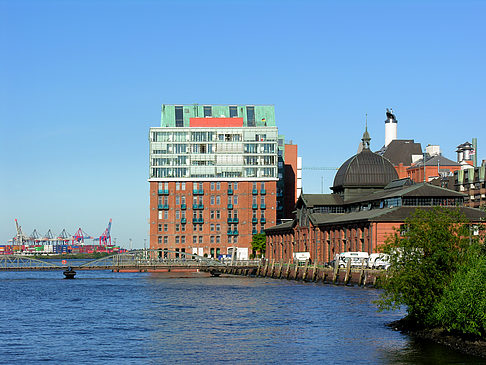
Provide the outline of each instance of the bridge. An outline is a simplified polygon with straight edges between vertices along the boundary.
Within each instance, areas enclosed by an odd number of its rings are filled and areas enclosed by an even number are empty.
[[[210,258],[182,252],[158,249],[144,249],[142,250],[134,250],[123,253],[116,254],[97,259],[87,260],[63,259],[55,260],[41,259],[20,255],[4,255],[0,256],[0,271],[48,270],[64,270],[68,267],[72,267],[75,270],[110,270],[118,272],[123,271],[141,272],[172,271],[193,271],[197,270],[209,272],[216,277],[222,272],[227,272],[229,267],[235,267],[249,269],[256,269],[259,264],[259,260],[246,260],[244,261],[228,260],[224,262]]]

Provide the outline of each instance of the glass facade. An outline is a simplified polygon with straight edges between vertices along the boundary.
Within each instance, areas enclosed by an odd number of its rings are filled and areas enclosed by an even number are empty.
[[[227,178],[278,179],[278,132],[276,126],[262,127],[241,127],[175,128],[159,127],[150,129],[150,179],[163,178],[215,178],[222,179]]]

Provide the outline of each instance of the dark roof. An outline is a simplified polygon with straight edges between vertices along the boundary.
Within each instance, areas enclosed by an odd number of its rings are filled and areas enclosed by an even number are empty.
[[[294,226],[296,222],[295,219],[281,224],[264,229],[265,232],[287,230],[291,230]]]
[[[414,182],[409,178],[404,178],[400,179],[394,180],[387,185],[384,189],[387,190],[387,189],[402,188],[406,186],[409,186],[414,184]]]
[[[333,190],[348,187],[383,187],[393,180],[398,179],[398,175],[392,164],[385,158],[367,149],[363,149],[362,151],[345,161],[338,171],[334,179]]]
[[[321,226],[357,222],[361,221],[392,222],[402,222],[418,209],[425,210],[429,210],[437,207],[399,207],[378,209],[340,214],[333,214],[313,213],[311,216],[311,221],[316,225]],[[486,218],[486,213],[479,209],[467,207],[443,207],[447,209],[459,209],[462,214],[464,214],[466,218],[474,222],[478,222],[482,218]]]
[[[422,149],[420,143],[415,143],[413,139],[411,140],[392,140],[386,147],[381,150],[383,157],[387,158],[393,165],[397,166],[401,163],[405,166],[410,166],[412,163],[412,155],[422,155]]]
[[[343,204],[343,200],[341,196],[337,194],[301,194],[297,203],[297,206],[301,206],[301,201],[306,207],[311,208],[317,206],[334,206]]]
[[[349,204],[361,202],[373,201],[397,197],[431,197],[454,198],[466,197],[466,195],[457,191],[444,188],[427,183],[417,183],[412,185],[379,191],[375,192],[347,202]]]
[[[444,166],[460,166],[462,165],[445,157],[441,155],[435,155],[430,157],[426,157],[425,164],[427,166],[439,166],[439,168],[443,167]],[[423,166],[423,158],[419,160],[410,168],[414,168],[418,166]]]

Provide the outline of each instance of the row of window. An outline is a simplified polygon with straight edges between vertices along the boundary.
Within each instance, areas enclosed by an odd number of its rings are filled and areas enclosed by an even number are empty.
[[[184,127],[183,118],[184,111],[183,110],[183,106],[175,106],[175,123],[176,127]],[[246,106],[247,124],[249,126],[255,126],[255,106]],[[237,106],[228,106],[229,118],[238,117],[238,110]],[[212,106],[203,106],[203,117],[212,117]]]
[[[210,182],[210,191],[221,191],[221,182]],[[169,191],[169,182],[158,182],[158,190],[163,191]],[[179,190],[186,191],[186,182],[175,182],[175,191],[181,191]],[[227,185],[228,190],[238,190],[238,182],[228,182]],[[193,190],[203,190],[203,182],[193,182]],[[265,191],[265,182],[260,182],[259,185],[261,190]],[[258,189],[258,182],[253,182],[252,186],[253,190]]]
[[[192,244],[203,244],[208,242],[204,242],[204,236],[200,236],[194,235],[192,238]],[[158,244],[168,244],[173,242],[168,242],[171,240],[171,236],[158,236]],[[212,244],[217,243],[221,243],[221,235],[210,235],[209,238],[209,243]],[[183,236],[174,236],[174,244],[186,244],[186,236],[182,235]],[[238,236],[230,236],[226,239],[228,239],[228,243],[238,243]]]
[[[193,209],[203,209],[203,196],[193,196],[193,206],[199,206]],[[210,195],[210,205],[221,205],[221,195]],[[169,196],[158,196],[158,205],[163,205],[168,207],[169,203]],[[227,199],[227,204],[238,205],[238,195],[233,196],[229,195]],[[177,206],[181,204],[183,205],[186,204],[186,197],[177,195],[175,199],[175,203]],[[265,196],[260,196],[260,205],[265,208]],[[253,195],[252,202],[253,206],[258,204],[258,197]]]

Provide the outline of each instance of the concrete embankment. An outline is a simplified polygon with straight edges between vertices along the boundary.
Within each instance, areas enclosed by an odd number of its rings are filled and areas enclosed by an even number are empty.
[[[351,268],[349,265],[344,268],[335,268],[314,264],[308,264],[300,265],[292,263],[272,262],[267,262],[252,268],[244,267],[230,266],[220,269],[221,273],[236,275],[264,277],[311,282],[320,282],[339,285],[355,285],[371,287],[375,287],[378,283],[378,279],[386,273],[382,270],[375,270],[364,268]]]

